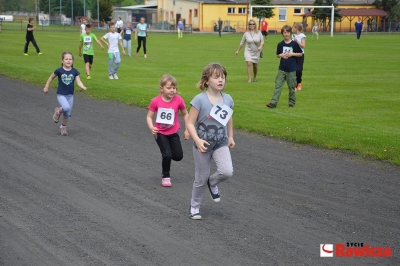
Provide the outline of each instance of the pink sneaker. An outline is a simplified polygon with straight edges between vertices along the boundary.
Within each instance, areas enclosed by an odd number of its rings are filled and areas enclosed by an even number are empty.
[[[53,115],[53,121],[56,123],[60,122],[59,121],[59,119],[61,115],[61,106],[60,108],[56,107]]]
[[[165,187],[171,187],[172,185],[170,178],[169,177],[167,178],[162,178],[162,186]]]
[[[62,126],[61,124],[60,128],[60,132],[62,136],[67,136],[68,135],[67,131],[66,126]]]

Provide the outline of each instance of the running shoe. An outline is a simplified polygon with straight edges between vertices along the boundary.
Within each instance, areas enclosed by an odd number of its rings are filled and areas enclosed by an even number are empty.
[[[270,103],[268,103],[265,105],[269,108],[276,108],[276,104]]]
[[[62,126],[61,124],[60,128],[60,132],[62,136],[67,136],[68,135],[67,131],[66,126]]]
[[[114,77],[111,73],[111,75],[109,75],[109,79],[114,79]]]
[[[38,53],[39,56],[44,54],[41,52]]]
[[[162,178],[162,186],[165,187],[171,187],[172,185],[171,181],[169,177],[166,177]]]
[[[302,86],[300,82],[298,85],[297,83],[297,90],[300,90],[298,91],[302,90]]]
[[[87,79],[90,80],[91,78],[91,76],[89,75],[87,75]]]
[[[218,187],[216,186],[212,188],[210,184],[209,178],[207,181],[207,185],[211,194],[212,200],[215,202],[220,202],[220,193]]]
[[[199,208],[194,208],[190,207],[190,211],[189,216],[192,220],[201,220],[202,218],[200,213]]]
[[[24,53],[24,56],[28,56],[28,54],[26,53]]]
[[[61,106],[60,108],[56,107],[53,115],[53,121],[56,123],[60,122],[59,121],[59,119],[61,115]]]
[[[117,73],[113,74],[114,79],[119,79],[117,75]]]

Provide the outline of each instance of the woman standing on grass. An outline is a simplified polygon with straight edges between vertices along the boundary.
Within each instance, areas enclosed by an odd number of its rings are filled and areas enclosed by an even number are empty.
[[[261,32],[257,29],[255,20],[251,19],[248,24],[249,26],[248,31],[245,32],[243,36],[239,46],[235,54],[237,55],[246,41],[246,46],[244,54],[245,60],[247,65],[248,83],[252,82],[251,76],[253,71],[253,82],[257,81],[258,63],[260,59],[262,48],[264,44],[264,40]]]

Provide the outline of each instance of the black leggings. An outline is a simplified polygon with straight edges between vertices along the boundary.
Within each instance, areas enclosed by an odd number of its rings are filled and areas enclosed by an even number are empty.
[[[138,53],[141,47],[141,43],[143,42],[143,46],[144,54],[146,54],[146,37],[144,37],[138,36],[137,40],[138,44],[136,53]]]
[[[162,135],[159,132],[155,138],[158,145],[160,149],[162,157],[162,177],[170,177],[170,170],[171,160],[178,161],[182,160],[183,156],[183,152],[181,144],[179,135],[177,133],[169,135]]]
[[[32,43],[35,48],[37,53],[41,52],[40,51],[40,50],[34,38],[30,39],[26,39],[26,42],[24,48],[24,53],[27,53],[28,51],[28,47],[30,42],[32,42]]]
[[[303,53],[302,57],[296,57],[297,65],[296,75],[297,83],[298,84],[302,82],[302,76],[304,60],[304,55]]]

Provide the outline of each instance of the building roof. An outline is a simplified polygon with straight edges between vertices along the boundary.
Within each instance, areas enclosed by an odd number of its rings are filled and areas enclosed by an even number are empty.
[[[388,15],[384,10],[371,8],[372,9],[362,8],[357,9],[355,8],[342,9],[338,8],[340,9],[339,14],[340,14],[344,17],[361,16],[359,17],[367,16],[371,16],[387,17]],[[303,15],[304,16],[312,16],[312,12],[308,12]]]

